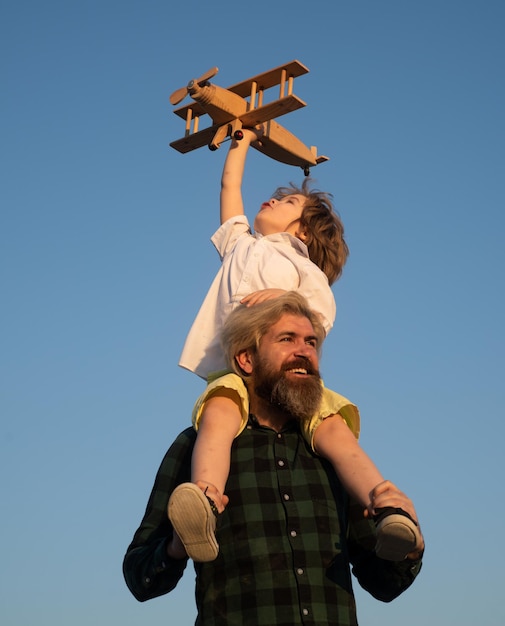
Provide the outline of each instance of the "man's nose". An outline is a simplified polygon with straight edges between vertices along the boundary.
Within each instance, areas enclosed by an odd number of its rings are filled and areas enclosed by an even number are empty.
[[[299,341],[295,346],[295,355],[298,356],[309,359],[309,355],[311,355],[313,351],[313,348],[304,341]]]

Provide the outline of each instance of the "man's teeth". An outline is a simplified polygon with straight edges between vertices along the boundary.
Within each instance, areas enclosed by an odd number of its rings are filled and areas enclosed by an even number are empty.
[[[293,368],[295,369],[291,369],[288,371],[295,373],[306,374],[308,373],[306,369],[302,368]]]

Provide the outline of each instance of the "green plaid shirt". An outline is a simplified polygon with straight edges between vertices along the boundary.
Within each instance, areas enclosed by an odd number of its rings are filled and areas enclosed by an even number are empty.
[[[226,490],[231,502],[218,520],[217,536],[220,546],[219,557],[213,562],[195,564],[196,574],[197,625],[212,626],[308,626],[353,626],[357,624],[356,611],[351,581],[351,567],[361,586],[381,601],[390,601],[409,587],[420,570],[421,562],[407,561],[393,563],[377,558],[374,553],[374,526],[364,518],[361,509],[350,507],[345,493],[330,465],[315,455],[307,445],[295,423],[289,424],[280,434],[250,420],[248,427],[234,442],[231,459],[231,470]],[[166,554],[166,543],[173,533],[166,511],[168,499],[175,486],[190,479],[190,460],[196,433],[190,428],[180,434],[167,453],[160,466],[144,517],[125,556],[123,568],[128,587],[140,602],[172,591],[183,574],[188,559],[172,560]]]

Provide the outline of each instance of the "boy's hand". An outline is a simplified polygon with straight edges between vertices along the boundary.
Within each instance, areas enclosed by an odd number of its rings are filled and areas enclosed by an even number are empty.
[[[262,137],[264,133],[264,128],[263,123],[253,128],[242,128],[243,136],[242,142],[245,138],[251,145],[256,142],[260,142]]]
[[[248,306],[252,306],[280,296],[287,292],[285,290],[274,288],[269,289],[265,289],[254,292],[248,295],[241,300],[241,304]]]

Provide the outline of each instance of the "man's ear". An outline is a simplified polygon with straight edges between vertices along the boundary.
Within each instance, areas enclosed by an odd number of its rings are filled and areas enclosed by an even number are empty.
[[[235,359],[240,368],[245,374],[250,375],[253,370],[253,364],[252,355],[249,350],[241,350],[236,356],[235,354]]]

